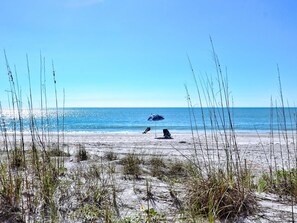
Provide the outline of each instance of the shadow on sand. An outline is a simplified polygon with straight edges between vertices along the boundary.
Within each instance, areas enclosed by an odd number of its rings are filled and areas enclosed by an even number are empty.
[[[170,137],[157,137],[154,139],[174,139],[172,137],[168,138]]]

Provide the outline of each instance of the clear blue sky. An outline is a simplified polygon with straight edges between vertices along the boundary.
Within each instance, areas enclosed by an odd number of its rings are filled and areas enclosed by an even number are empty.
[[[58,91],[61,105],[63,88],[66,92],[66,106],[97,107],[187,106],[184,84],[188,85],[191,93],[195,95],[191,73],[187,59],[187,53],[190,57],[197,75],[215,75],[215,69],[212,58],[209,36],[213,38],[216,49],[223,67],[228,69],[229,83],[235,106],[270,106],[270,96],[278,98],[277,63],[280,68],[285,99],[293,105],[296,101],[297,86],[297,1],[293,0],[152,0],[28,0],[10,0],[1,2],[0,15],[0,46],[6,51],[11,67],[16,66],[21,84],[24,100],[28,97],[28,90],[26,64],[26,52],[29,57],[34,97],[37,105],[39,98],[39,59],[40,51],[46,59],[47,78],[49,103],[53,103],[54,94],[51,76],[51,60],[54,60],[56,70]],[[4,105],[7,100],[8,84],[4,56],[0,55],[0,99]],[[196,99],[193,95],[194,104]]]

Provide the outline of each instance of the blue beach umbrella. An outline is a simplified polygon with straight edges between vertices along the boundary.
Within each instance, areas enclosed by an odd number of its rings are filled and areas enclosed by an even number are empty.
[[[160,115],[156,114],[151,114],[151,115],[148,119],[148,121],[159,121],[164,120],[164,117]],[[155,139],[156,137],[156,122],[155,124]]]
[[[160,115],[156,114],[152,114],[148,119],[148,121],[159,121],[164,119],[164,117]]]

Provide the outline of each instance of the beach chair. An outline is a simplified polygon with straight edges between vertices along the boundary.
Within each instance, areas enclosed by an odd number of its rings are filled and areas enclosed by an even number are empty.
[[[152,129],[149,127],[148,127],[144,130],[143,134],[145,134]]]
[[[171,135],[168,129],[163,129],[163,134],[165,139],[171,139]]]

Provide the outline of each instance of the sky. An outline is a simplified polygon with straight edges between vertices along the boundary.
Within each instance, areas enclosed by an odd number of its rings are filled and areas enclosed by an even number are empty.
[[[296,105],[297,61],[297,1],[293,0],[142,0],[12,0],[1,2],[0,15],[0,46],[6,53],[10,67],[14,75],[16,70],[24,102],[29,98],[29,90],[26,54],[28,57],[34,107],[40,105],[40,58],[45,61],[46,87],[49,107],[55,104],[55,97],[52,73],[52,61],[56,74],[56,85],[60,107],[65,96],[65,107],[187,107],[185,85],[188,87],[194,107],[198,104],[197,94],[188,60],[189,57],[198,79],[209,77],[216,81],[216,73],[210,40],[211,36],[224,73],[227,72],[229,89],[234,107],[269,107],[271,99],[275,100],[279,98],[279,91],[277,66],[279,66],[284,98],[291,105]],[[0,100],[3,107],[8,106],[9,85],[4,54],[0,53]]]

